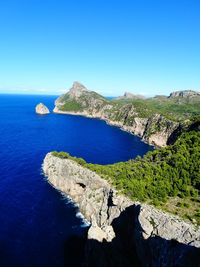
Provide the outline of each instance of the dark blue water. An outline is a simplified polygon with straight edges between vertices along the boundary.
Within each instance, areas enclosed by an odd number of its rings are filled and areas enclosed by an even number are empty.
[[[105,122],[81,117],[51,114],[46,116],[36,115],[34,110],[37,103],[43,102],[52,110],[55,97],[45,96],[18,96],[0,95],[0,192],[0,266],[11,267],[26,267],[30,266],[37,267],[53,266],[51,267],[63,266],[67,259],[64,257],[65,253],[66,242],[72,234],[80,234],[84,229],[81,219],[76,217],[76,212],[71,203],[66,204],[66,200],[45,181],[41,173],[41,165],[46,153],[53,150],[69,151],[72,155],[85,158],[89,162],[105,164],[120,161],[125,161],[138,155],[142,155],[152,148],[146,144],[142,143],[139,138],[122,131],[115,127],[108,126]]]

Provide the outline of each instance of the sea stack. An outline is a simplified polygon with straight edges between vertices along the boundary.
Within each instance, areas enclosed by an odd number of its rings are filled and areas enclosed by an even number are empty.
[[[36,107],[35,109],[36,113],[42,115],[49,114],[50,112],[48,108],[42,103],[39,103]]]

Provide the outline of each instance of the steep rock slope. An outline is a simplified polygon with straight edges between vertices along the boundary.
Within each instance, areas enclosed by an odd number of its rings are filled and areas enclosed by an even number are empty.
[[[200,248],[200,229],[183,221],[177,217],[163,212],[156,209],[151,206],[133,202],[123,196],[118,195],[116,191],[104,180],[100,176],[84,167],[69,159],[63,159],[56,157],[50,153],[44,158],[43,170],[48,180],[54,187],[73,199],[73,201],[79,204],[79,207],[85,218],[91,223],[91,227],[89,228],[86,255],[86,266],[134,266],[160,266],[164,267],[175,266],[190,266],[195,267],[199,266],[200,260],[199,250]],[[98,256],[98,261],[94,260]]]
[[[169,143],[174,132],[186,126],[192,115],[199,114],[199,100],[194,97],[194,93],[184,93],[184,91],[176,93],[172,93],[169,98],[165,97],[156,97],[152,99],[141,99],[141,97],[135,97],[131,94],[125,94],[125,97],[112,100],[108,100],[102,96],[93,91],[89,91],[86,87],[79,83],[75,82],[69,92],[63,95],[56,100],[55,105],[54,112],[66,114],[81,115],[93,118],[99,118],[106,121],[109,124],[120,127],[124,130],[139,136],[145,141],[151,144],[161,147]],[[181,96],[181,100],[186,97],[188,101],[178,101]],[[196,99],[195,105],[193,102],[194,98]]]
[[[169,97],[169,98],[173,99],[173,98],[178,101],[181,102],[189,102],[193,103],[198,102],[200,101],[200,92],[198,92],[190,90],[187,90],[183,91],[176,91],[171,93]]]
[[[56,107],[55,111],[59,110],[64,111],[84,112],[83,111],[90,113],[94,113],[98,112],[98,110],[108,102],[104,97],[100,95],[93,91],[89,91],[85,86],[77,82],[74,82],[72,87],[67,94],[65,94],[58,98],[55,103]]]

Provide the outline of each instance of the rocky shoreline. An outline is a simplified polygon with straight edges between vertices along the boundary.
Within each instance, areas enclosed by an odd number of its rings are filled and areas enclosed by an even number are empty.
[[[123,130],[138,136],[146,143],[159,147],[163,147],[173,143],[183,128],[187,128],[192,121],[193,113],[198,111],[197,105],[200,100],[200,97],[198,92],[188,90],[179,92],[175,92],[168,96],[156,96],[148,99],[128,93],[121,97],[109,100],[94,91],[88,90],[85,86],[78,82],[74,82],[69,91],[57,98],[55,104],[54,113],[77,115],[84,116],[90,118],[97,118],[106,121],[107,124],[121,128]],[[194,110],[192,110],[190,105],[194,105]]]
[[[54,156],[49,152],[44,159],[43,168],[44,173],[50,183],[61,192],[70,197],[78,205],[81,212],[84,216],[91,224],[88,233],[86,247],[86,266],[134,266],[152,266],[160,266],[164,267],[175,266],[199,267],[200,257],[199,253],[200,247],[200,229],[189,223],[185,222],[176,216],[161,211],[149,205],[133,202],[123,196],[119,195],[117,191],[110,186],[108,182],[95,173],[81,166],[77,163],[69,159],[62,159]],[[94,257],[99,257],[99,261],[94,263]],[[108,261],[111,256],[112,262]]]
[[[171,130],[169,131],[168,132],[165,128],[163,132],[160,132],[150,135],[149,137],[147,133],[146,135],[147,126],[150,121],[149,119],[141,118],[135,118],[135,125],[133,126],[124,125],[122,122],[118,121],[113,121],[106,117],[100,113],[97,113],[92,115],[90,114],[86,111],[82,112],[62,111],[57,108],[57,106],[56,105],[53,111],[53,112],[57,114],[64,114],[68,115],[81,116],[89,118],[98,119],[105,121],[108,125],[117,127],[124,131],[129,132],[127,133],[133,134],[139,137],[146,143],[150,145],[152,145],[156,147],[162,147],[166,146],[170,137],[175,130],[180,126],[179,123],[174,123],[174,121],[172,126],[171,124]],[[155,116],[157,120],[161,117],[162,118],[159,114],[156,114]]]

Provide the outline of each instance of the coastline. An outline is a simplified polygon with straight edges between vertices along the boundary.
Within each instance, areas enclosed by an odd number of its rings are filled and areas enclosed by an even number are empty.
[[[94,172],[69,159],[64,159],[56,157],[49,152],[44,159],[43,170],[48,182],[59,191],[70,197],[74,203],[78,204],[79,209],[84,217],[91,223],[88,231],[86,249],[90,252],[87,256],[93,259],[93,251],[96,250],[95,255],[101,256],[102,250],[99,251],[99,245],[104,251],[104,244],[110,244],[112,256],[117,260],[122,259],[127,259],[127,249],[130,251],[129,258],[135,251],[142,266],[147,266],[154,258],[152,266],[156,266],[164,260],[165,263],[163,267],[171,266],[171,262],[176,262],[178,266],[188,267],[187,261],[194,257],[192,266],[198,267],[198,253],[200,245],[199,233],[200,228],[192,224],[185,221],[176,215],[165,212],[147,204],[132,201],[126,197],[118,193],[109,183],[109,182]],[[124,244],[124,234],[130,242]],[[102,262],[103,267],[105,262]],[[157,255],[154,259],[155,254]]]
[[[72,197],[68,194],[67,194],[60,189],[52,182],[51,181],[48,176],[44,173],[44,161],[41,167],[41,173],[45,181],[46,182],[50,184],[55,190],[59,192],[62,197],[66,202],[65,204],[72,204],[74,209],[76,210],[76,217],[81,219],[82,223],[82,226],[80,227],[90,227],[91,225],[91,223],[86,219],[84,215],[80,210],[80,208],[78,202],[75,202]]]
[[[53,113],[57,114],[66,115],[81,116],[87,118],[94,119],[98,119],[104,121],[107,125],[119,128],[119,129],[128,133],[136,136],[140,138],[142,142],[143,142],[155,148],[160,148],[164,146],[159,146],[158,144],[150,142],[142,137],[142,133],[137,133],[132,130],[131,131],[131,126],[127,126],[122,124],[122,123],[114,121],[111,121],[108,119],[99,115],[100,116],[96,115],[96,116],[88,114],[87,112],[71,112],[58,110],[56,106],[53,110]]]

